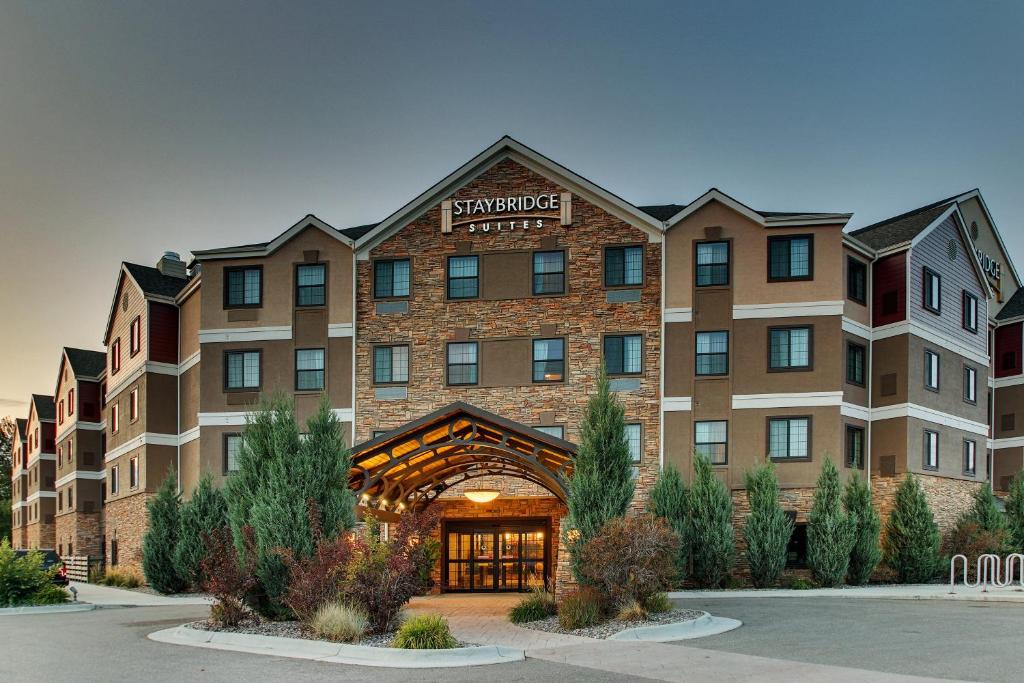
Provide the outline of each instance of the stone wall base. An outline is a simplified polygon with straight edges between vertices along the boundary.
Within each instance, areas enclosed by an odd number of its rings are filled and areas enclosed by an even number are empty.
[[[142,493],[107,502],[104,509],[105,517],[105,527],[106,557],[108,561],[108,568],[117,567],[137,569],[141,574],[142,566],[142,543],[148,524],[146,502],[156,494]],[[112,547],[113,541],[117,542],[117,561],[115,565]]]
[[[24,548],[33,549],[55,549],[55,523],[51,522],[47,523],[43,522],[33,522],[25,525]]]
[[[56,538],[58,553],[62,555],[76,555],[99,556],[103,554],[103,512],[88,513],[76,511],[59,515],[56,519]]]
[[[973,501],[973,497],[983,483],[922,474],[912,474],[922,487],[940,531],[944,535],[953,528],[962,514],[971,508]],[[873,503],[881,518],[883,533],[888,518],[895,504],[896,491],[903,480],[903,476],[889,477],[882,477],[875,474],[871,476],[872,497]]]

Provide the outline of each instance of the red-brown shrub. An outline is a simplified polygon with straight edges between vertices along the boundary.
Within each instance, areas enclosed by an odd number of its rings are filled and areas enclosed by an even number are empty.
[[[943,545],[943,554],[951,557],[958,554],[963,554],[967,559],[968,578],[972,581],[976,580],[977,568],[977,557],[986,554],[999,554],[1002,550],[1005,543],[1006,535],[1005,530],[987,531],[975,522],[967,521],[960,521],[945,537]]]
[[[587,582],[603,592],[616,605],[632,599],[644,605],[652,595],[670,588],[676,572],[674,560],[679,550],[679,539],[664,520],[647,515],[624,518],[615,518],[606,523],[599,533],[585,544],[581,551],[581,568]]]
[[[440,554],[440,542],[433,536],[440,522],[440,510],[433,506],[418,510],[411,510],[403,513],[395,529],[393,539],[397,547],[404,549],[405,553],[415,568],[419,595],[425,594],[431,585],[431,574]]]
[[[288,570],[289,578],[288,586],[281,600],[301,622],[308,624],[323,605],[337,601],[346,579],[346,569],[353,555],[353,536],[345,531],[332,538],[325,538],[319,521],[320,517],[315,501],[309,500],[308,513],[314,541],[314,553],[309,557],[297,559],[289,548],[278,548],[277,552]]]
[[[211,608],[211,620],[222,626],[236,626],[247,616],[245,604],[250,592],[258,585],[252,564],[254,541],[253,529],[247,525],[242,531],[246,550],[244,559],[240,558],[234,544],[230,528],[216,530],[204,536],[206,555],[201,564],[203,578],[201,589],[212,596],[217,601]]]

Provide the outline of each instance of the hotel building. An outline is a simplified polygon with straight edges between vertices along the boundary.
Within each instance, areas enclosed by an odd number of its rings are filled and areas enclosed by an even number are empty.
[[[11,499],[12,503],[11,518],[12,531],[10,540],[13,548],[18,549],[23,549],[27,547],[27,539],[26,532],[28,512],[27,513],[28,477],[27,460],[28,456],[27,433],[27,419],[17,418],[15,422],[15,429],[12,435],[11,456],[12,469],[11,474]]]
[[[28,478],[24,479],[26,493],[22,509],[22,525],[24,529],[23,548],[55,548],[55,414],[53,397],[33,394],[30,401],[26,429],[26,459],[24,468]]]
[[[110,564],[137,562],[147,498],[173,465],[186,498],[204,472],[221,481],[232,473],[247,413],[258,400],[279,392],[293,397],[301,421],[325,393],[353,448],[351,483],[365,511],[391,521],[411,506],[432,504],[442,508],[442,560],[435,575],[442,590],[518,590],[567,579],[559,528],[582,416],[603,363],[625,411],[640,510],[661,467],[672,463],[690,477],[694,452],[705,453],[733,494],[738,524],[747,510],[742,474],[762,461],[776,462],[784,505],[796,521],[790,561],[802,562],[807,512],[822,463],[831,457],[844,473],[868,477],[884,513],[904,472],[921,480],[942,528],[948,529],[982,481],[1001,489],[1022,465],[1024,423],[1015,431],[1017,405],[1024,410],[1020,281],[979,192],[968,192],[853,232],[845,232],[850,213],[755,210],[715,188],[687,203],[637,207],[510,138],[502,139],[380,222],[341,230],[308,215],[268,242],[195,251],[190,267],[167,255],[156,269],[124,264],[108,322],[106,382],[106,555]]]

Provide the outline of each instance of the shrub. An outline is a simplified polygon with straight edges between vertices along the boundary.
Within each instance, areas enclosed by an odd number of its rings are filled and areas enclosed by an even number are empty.
[[[642,604],[652,595],[670,587],[676,572],[675,560],[678,555],[679,540],[664,520],[648,515],[611,519],[598,534],[583,545],[580,555],[585,582],[601,591],[613,604],[621,604],[631,600]]]
[[[143,578],[140,573],[136,569],[129,567],[112,567],[104,573],[98,582],[104,585],[130,589],[140,587],[143,583]]]
[[[61,604],[67,601],[71,596],[68,590],[61,586],[56,585],[52,583],[48,583],[33,594],[30,600],[30,604],[35,605],[44,605]]]
[[[578,582],[585,582],[580,557],[581,550],[611,519],[624,516],[633,496],[634,486],[629,448],[626,438],[624,408],[612,391],[603,367],[597,381],[596,393],[590,397],[580,427],[580,442],[568,488],[568,517],[562,525],[573,574]]]
[[[320,609],[336,601],[344,586],[346,567],[353,554],[352,539],[349,534],[338,534],[331,538],[324,537],[321,530],[315,501],[308,501],[308,512],[315,542],[314,554],[305,558],[297,559],[290,548],[280,548],[278,551],[288,572],[289,584],[281,600],[302,623],[310,624]]]
[[[591,587],[583,586],[565,596],[558,608],[558,620],[561,627],[567,630],[572,630],[589,627],[600,623],[605,602],[604,597],[600,592]]]
[[[976,579],[977,571],[977,557],[986,554],[1000,554],[1005,544],[1007,535],[1005,529],[989,530],[985,529],[981,526],[968,515],[958,521],[954,528],[949,531],[943,542],[943,554],[949,557],[959,554],[964,555],[967,559],[967,577],[972,581]]]
[[[447,620],[441,615],[418,615],[411,618],[401,625],[392,643],[392,647],[404,649],[448,649],[458,647],[458,642],[451,634]]]
[[[242,554],[234,546],[232,532],[227,527],[210,533],[205,537],[206,553],[201,565],[203,580],[201,588],[215,599],[210,616],[211,620],[222,626],[230,627],[238,625],[247,615],[246,602],[257,583],[254,571],[255,546],[254,533],[250,527],[244,527],[241,532],[244,544]]]
[[[852,585],[861,585],[867,582],[881,559],[881,552],[879,547],[880,519],[872,504],[870,489],[864,479],[855,472],[848,481],[843,494],[843,506],[847,513],[855,522],[854,544],[851,551],[847,573],[847,581]]]
[[[754,587],[765,587],[775,583],[786,564],[788,543],[793,530],[793,522],[786,515],[779,503],[779,486],[773,463],[767,463],[743,475],[751,511],[744,527],[744,535],[747,546],[746,552]]]
[[[440,555],[440,542],[434,535],[440,523],[440,510],[434,506],[423,509],[405,511],[401,516],[400,521],[394,530],[394,544],[405,552],[414,568],[417,589],[415,594],[424,595],[433,584],[432,573]]]
[[[674,609],[674,605],[668,595],[663,592],[650,595],[645,602],[644,606],[648,612],[657,614],[669,612]]]
[[[732,524],[733,509],[730,494],[723,482],[715,475],[708,457],[695,454],[694,461],[695,478],[690,490],[691,538],[700,540],[694,543],[691,550],[694,578],[703,586],[716,588],[730,571],[735,561],[734,530]]]
[[[841,489],[838,469],[830,458],[826,458],[816,484],[811,511],[808,516],[807,539],[807,562],[817,582],[824,586],[834,586],[842,583],[847,573],[852,549],[855,541],[856,521],[845,513],[841,506]]]
[[[360,608],[341,603],[335,602],[322,605],[316,610],[309,623],[311,630],[319,637],[330,641],[357,643],[366,632],[369,624],[366,613]]]
[[[227,510],[223,492],[214,486],[210,474],[205,474],[192,494],[191,499],[181,505],[178,540],[174,553],[174,563],[178,573],[190,587],[198,587],[202,582],[201,566],[206,552],[204,537],[214,531],[223,528],[227,523]]]
[[[813,582],[805,578],[797,576],[788,576],[783,578],[782,583],[783,587],[794,590],[807,590],[815,588],[816,586]]]
[[[679,551],[676,556],[677,582],[685,581],[688,569],[690,549],[690,529],[688,492],[680,472],[675,466],[668,464],[659,473],[651,489],[648,508],[650,513],[665,520],[680,539]]]
[[[535,589],[509,610],[508,617],[512,623],[523,623],[540,620],[555,614],[557,610],[557,605],[552,594],[542,589]]]
[[[996,506],[991,487],[988,483],[984,483],[974,493],[972,507],[958,521],[968,522],[976,524],[981,530],[1000,535],[1006,528],[1006,517]],[[992,552],[999,552],[998,549]]]
[[[10,607],[35,604],[34,600],[51,584],[55,569],[46,570],[43,566],[43,555],[38,552],[31,552],[19,557],[6,539],[0,539],[0,607]]]
[[[938,529],[924,493],[916,479],[908,473],[897,490],[894,507],[886,523],[883,553],[886,564],[892,569],[900,583],[918,583],[930,581],[938,572],[940,560],[939,555],[940,537]]]
[[[186,581],[178,572],[174,559],[175,549],[177,545],[180,522],[180,498],[176,491],[176,476],[173,470],[168,475],[154,498],[147,503],[148,519],[148,527],[143,539],[142,556],[142,567],[147,581],[152,588],[163,594],[178,593],[186,587]]]
[[[1007,541],[1012,552],[1024,553],[1024,469],[1015,476],[1010,485],[1010,490],[1005,502],[1008,536]]]
[[[629,599],[620,604],[616,611],[615,618],[619,621],[644,621],[648,619],[648,612],[645,605],[634,599]]]
[[[343,595],[346,602],[364,609],[369,619],[371,631],[375,633],[389,632],[397,625],[402,608],[419,590],[417,570],[407,552],[408,545],[399,541],[403,534],[398,532],[387,541],[380,540],[379,525],[375,519],[368,518],[363,534],[353,541],[353,557],[348,566]]]

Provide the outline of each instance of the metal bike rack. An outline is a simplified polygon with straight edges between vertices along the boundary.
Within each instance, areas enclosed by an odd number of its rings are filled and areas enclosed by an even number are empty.
[[[976,572],[976,580],[972,583],[969,579],[968,573],[969,563],[968,558],[962,554],[954,555],[950,561],[950,594],[956,594],[956,573],[958,561],[962,564],[963,578],[963,587],[974,588],[981,586],[983,592],[987,592],[990,586],[994,588],[1003,588],[1013,585],[1016,567],[1019,585],[1024,589],[1024,554],[1018,553],[1009,554],[1005,559],[995,554],[984,554],[977,557]]]

